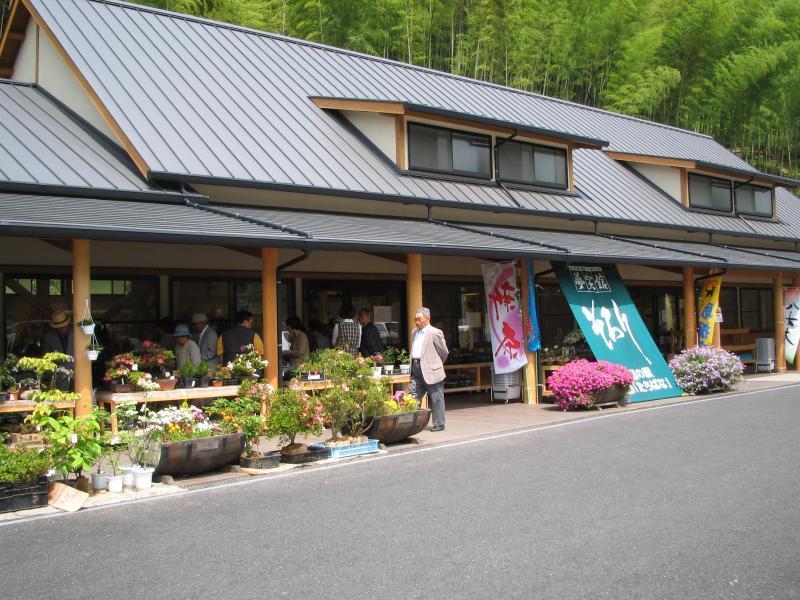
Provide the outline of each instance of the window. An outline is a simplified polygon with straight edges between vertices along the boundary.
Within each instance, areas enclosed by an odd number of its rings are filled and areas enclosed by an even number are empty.
[[[565,188],[567,187],[567,152],[563,149],[510,141],[501,143],[498,147],[498,162],[500,179],[508,181]]]
[[[457,131],[414,123],[408,123],[409,165],[411,169],[491,179],[491,138],[488,136]]]
[[[740,288],[741,327],[749,329],[751,331],[768,331],[772,330],[774,326],[773,317],[773,293],[771,289]]]
[[[765,217],[773,217],[773,193],[772,189],[764,187],[747,184],[737,188],[735,192],[736,208],[736,212],[740,214]]]
[[[721,179],[694,174],[689,174],[689,199],[691,207],[711,210],[723,212],[732,212],[732,186],[730,180]]]

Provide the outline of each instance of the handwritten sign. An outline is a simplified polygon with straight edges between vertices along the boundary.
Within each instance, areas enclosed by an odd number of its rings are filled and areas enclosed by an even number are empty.
[[[592,266],[569,265],[555,268],[559,282],[572,311],[596,359],[603,360],[626,366],[633,373],[634,379],[630,392],[630,401],[634,402],[679,396],[682,392],[678,387],[670,370],[644,323],[614,265]]]
[[[800,288],[789,288],[785,290],[784,305],[785,341],[784,348],[785,358],[789,364],[794,364],[800,340]]]
[[[61,483],[54,483],[51,488],[48,497],[48,505],[67,512],[74,512],[80,509],[89,496],[89,494],[76,489]]]
[[[516,268],[513,262],[482,265],[488,312],[488,318],[493,352],[495,373],[502,374],[516,371],[527,364],[527,356],[523,344],[525,340],[523,331],[516,272]]]

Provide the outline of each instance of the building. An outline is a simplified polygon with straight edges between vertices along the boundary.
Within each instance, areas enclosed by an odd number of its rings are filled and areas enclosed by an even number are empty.
[[[661,351],[668,354],[695,342],[695,278],[724,272],[722,307],[726,327],[736,330],[743,346],[759,334],[775,338],[779,369],[783,369],[783,289],[800,270],[800,200],[790,192],[799,182],[760,172],[705,135],[477,81],[293,39],[113,1],[83,0],[16,0],[0,46],[0,116],[0,244],[2,248],[4,349],[21,349],[35,342],[52,308],[70,306],[79,320],[91,295],[92,313],[111,324],[115,344],[140,338],[164,314],[185,320],[192,312],[207,312],[218,327],[227,326],[235,309],[247,308],[256,313],[267,343],[271,378],[277,380],[278,322],[290,314],[326,322],[342,302],[379,307],[386,339],[402,342],[411,321],[407,314],[425,301],[462,359],[480,355],[486,343],[480,264],[488,260],[519,259],[546,273],[554,262],[617,264]],[[545,345],[558,343],[575,325],[552,277],[544,276],[540,301]],[[78,356],[75,384],[89,402],[89,362]]]

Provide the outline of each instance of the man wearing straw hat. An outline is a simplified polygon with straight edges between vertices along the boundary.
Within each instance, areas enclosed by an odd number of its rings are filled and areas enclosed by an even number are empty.
[[[52,313],[50,321],[50,330],[45,333],[43,344],[43,353],[58,352],[74,357],[74,349],[73,334],[69,315],[64,311],[56,311]]]

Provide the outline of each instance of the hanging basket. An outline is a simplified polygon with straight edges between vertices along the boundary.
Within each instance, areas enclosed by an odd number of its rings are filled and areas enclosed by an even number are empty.
[[[88,336],[90,336],[94,335],[95,327],[95,323],[91,323],[89,324],[80,326],[84,334]]]
[[[91,350],[87,350],[86,353],[87,358],[91,361],[96,361],[99,355],[99,351]]]

